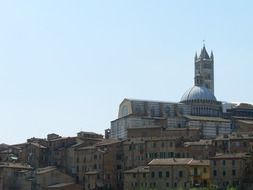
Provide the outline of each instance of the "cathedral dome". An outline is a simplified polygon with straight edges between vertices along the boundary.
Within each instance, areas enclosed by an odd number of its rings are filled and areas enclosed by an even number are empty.
[[[180,102],[192,101],[197,100],[212,101],[216,101],[216,98],[212,92],[205,87],[201,86],[202,87],[198,86],[193,86],[193,87],[186,91],[182,97]]]

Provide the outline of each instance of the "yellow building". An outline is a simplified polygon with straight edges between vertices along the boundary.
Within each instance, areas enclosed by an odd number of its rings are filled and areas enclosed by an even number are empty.
[[[131,190],[143,188],[151,188],[155,189],[164,190],[176,188],[190,189],[192,187],[209,187],[211,178],[210,167],[210,160],[195,160],[191,158],[169,158],[167,159],[155,159],[150,162],[148,166],[144,166],[129,170],[124,172],[124,190]]]

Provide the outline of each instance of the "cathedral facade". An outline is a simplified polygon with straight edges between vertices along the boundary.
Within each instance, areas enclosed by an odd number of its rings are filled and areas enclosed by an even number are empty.
[[[131,128],[152,128],[156,127],[169,128],[198,128],[201,132],[202,138],[214,138],[218,135],[231,133],[231,121],[222,117],[222,103],[215,98],[214,91],[214,56],[212,51],[209,56],[204,45],[199,55],[195,54],[195,68],[194,85],[184,93],[180,101],[181,102],[170,102],[152,101],[144,100],[124,99],[119,107],[118,118],[111,122],[111,138],[119,139],[123,139],[127,138],[127,131]]]

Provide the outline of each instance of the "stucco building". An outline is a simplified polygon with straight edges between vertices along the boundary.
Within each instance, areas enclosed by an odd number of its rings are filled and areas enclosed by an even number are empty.
[[[247,178],[248,171],[251,167],[252,163],[252,158],[250,155],[243,153],[235,153],[233,154],[219,154],[214,157],[210,158],[211,162],[212,173],[211,171],[212,177],[212,181],[215,186],[219,188],[225,188],[229,186],[240,187],[242,187],[243,180]],[[251,176],[249,177],[252,177],[252,173]]]
[[[209,186],[211,180],[210,167],[210,162],[207,160],[195,160],[191,158],[170,158],[166,159],[156,159],[152,160],[149,164],[145,166],[141,166],[130,170],[125,171],[124,176],[124,190],[135,190],[143,188],[144,189],[157,189],[161,190],[182,188],[183,189],[189,189],[194,186],[200,186],[205,187]]]

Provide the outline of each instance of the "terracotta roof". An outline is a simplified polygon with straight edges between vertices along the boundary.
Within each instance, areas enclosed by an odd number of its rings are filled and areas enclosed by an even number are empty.
[[[59,141],[69,139],[75,139],[78,137],[59,137],[61,138],[57,138],[49,140],[47,141],[50,142]]]
[[[48,148],[38,143],[32,143],[34,142],[30,143],[27,143],[33,145],[38,148],[44,149]]]
[[[63,187],[67,187],[67,186],[75,184],[76,183],[58,183],[60,184],[56,184],[48,186],[48,188],[54,188]]]
[[[228,135],[221,135],[215,138],[214,140],[236,140],[249,139],[253,139],[253,134],[232,134]]]
[[[138,167],[133,169],[127,170],[123,173],[148,173],[149,171],[149,166],[140,166]]]
[[[246,158],[250,158],[251,156],[249,154],[245,153],[229,153],[227,154],[215,154],[217,155],[211,158],[212,159],[237,159]]]
[[[249,109],[253,109],[253,105],[248,103],[241,103],[235,108]]]
[[[103,141],[96,143],[96,146],[100,146],[113,144],[117,143],[122,142],[122,141],[114,139],[104,139]]]
[[[47,166],[49,167],[39,168],[38,168],[36,172],[38,175],[41,174],[47,173],[52,171],[57,170],[57,168],[53,166]]]
[[[169,158],[167,159],[154,159],[148,164],[149,166],[156,165],[185,165],[192,161],[194,159],[192,158]]]
[[[83,146],[85,147],[81,147],[76,149],[77,151],[80,150],[89,150],[96,149],[96,147],[94,146]]]
[[[0,164],[0,168],[10,168],[19,169],[30,170],[33,168],[29,165],[25,165],[20,163],[13,163],[3,162],[1,163]]]
[[[212,145],[212,140],[205,140],[201,139],[203,140],[192,142],[185,142],[184,144],[186,147],[191,146],[201,146]]]
[[[195,160],[192,158],[169,158],[167,159],[155,159],[151,161],[148,165],[151,166],[162,166],[179,165],[210,165],[209,160]]]
[[[176,140],[180,138],[176,137],[168,137],[164,136],[166,137],[142,137],[130,138],[124,141],[124,144],[129,144],[136,143],[140,144],[141,143],[145,143],[147,141],[157,141],[166,140],[164,141],[169,140]]]
[[[189,162],[189,165],[194,166],[209,166],[210,164],[210,160],[192,160],[190,164]]]

